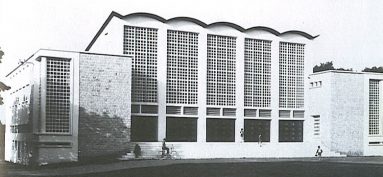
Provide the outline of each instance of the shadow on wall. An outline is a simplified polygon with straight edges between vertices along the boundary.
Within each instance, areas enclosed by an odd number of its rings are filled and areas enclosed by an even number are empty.
[[[119,157],[129,151],[130,132],[130,128],[124,120],[125,119],[117,116],[111,117],[105,113],[102,115],[92,112],[88,113],[84,108],[80,107],[79,116],[79,130],[78,134],[79,152],[79,159],[80,161],[98,158],[112,159],[113,158]]]

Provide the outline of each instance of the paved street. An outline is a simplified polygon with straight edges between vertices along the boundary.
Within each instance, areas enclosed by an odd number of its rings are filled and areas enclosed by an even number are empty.
[[[130,176],[144,177],[155,176],[171,176],[188,177],[192,176],[205,177],[235,177],[265,176],[274,177],[296,177],[300,176],[304,177],[308,176],[313,177],[328,177],[332,176],[339,177],[345,176],[346,177],[374,177],[383,176],[383,157],[351,158],[324,158],[320,160],[313,158],[299,158],[277,159],[209,159],[187,160],[141,160],[117,161],[105,163],[89,164],[66,164],[62,166],[49,166],[33,168],[28,168],[1,163],[1,176],[76,176],[80,177],[89,176]]]

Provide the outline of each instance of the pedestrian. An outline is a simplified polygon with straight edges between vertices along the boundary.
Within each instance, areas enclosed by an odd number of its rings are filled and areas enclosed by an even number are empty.
[[[258,139],[258,143],[260,146],[261,148],[262,144],[262,136],[263,135],[259,134]]]
[[[166,139],[164,138],[162,142],[162,156],[164,156],[164,152],[166,149],[166,154],[168,157],[169,153],[169,149],[166,145]]]
[[[245,129],[241,128],[240,133],[241,139],[241,143],[244,142],[244,130]]]
[[[320,158],[322,153],[323,153],[323,151],[320,147],[319,145],[318,148],[316,151],[315,157],[316,156]]]

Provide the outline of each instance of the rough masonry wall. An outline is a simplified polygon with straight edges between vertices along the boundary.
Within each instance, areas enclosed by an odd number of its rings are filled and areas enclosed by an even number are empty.
[[[350,155],[362,155],[363,149],[363,140],[364,98],[364,88],[363,84],[365,84],[363,78],[363,74],[350,74],[334,73],[333,72],[334,76],[332,80],[331,111],[330,115],[331,123],[331,150],[332,150]]]
[[[130,139],[130,108],[131,102],[130,98],[131,76],[131,59],[127,57],[86,54],[80,54],[79,69],[79,87],[80,97],[79,132],[78,136],[79,148],[79,159],[98,156],[104,156],[122,153],[127,150]]]

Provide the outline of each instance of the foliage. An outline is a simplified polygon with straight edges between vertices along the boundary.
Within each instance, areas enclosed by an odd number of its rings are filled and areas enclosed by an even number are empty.
[[[367,67],[361,71],[365,72],[370,72],[383,73],[383,67],[382,66],[378,67],[375,66],[370,68]]]
[[[319,67],[318,65],[316,65],[313,67],[313,71],[314,73],[323,71],[332,70],[350,71],[354,71],[353,70],[352,68],[346,69],[348,68],[344,69],[346,68],[334,68],[333,63],[334,62],[330,61],[325,63],[320,63]]]
[[[313,71],[314,73],[317,72],[329,70],[334,70],[335,68],[333,67],[333,63],[331,60],[330,62],[322,63],[321,62],[319,66],[317,65],[314,66]]]

